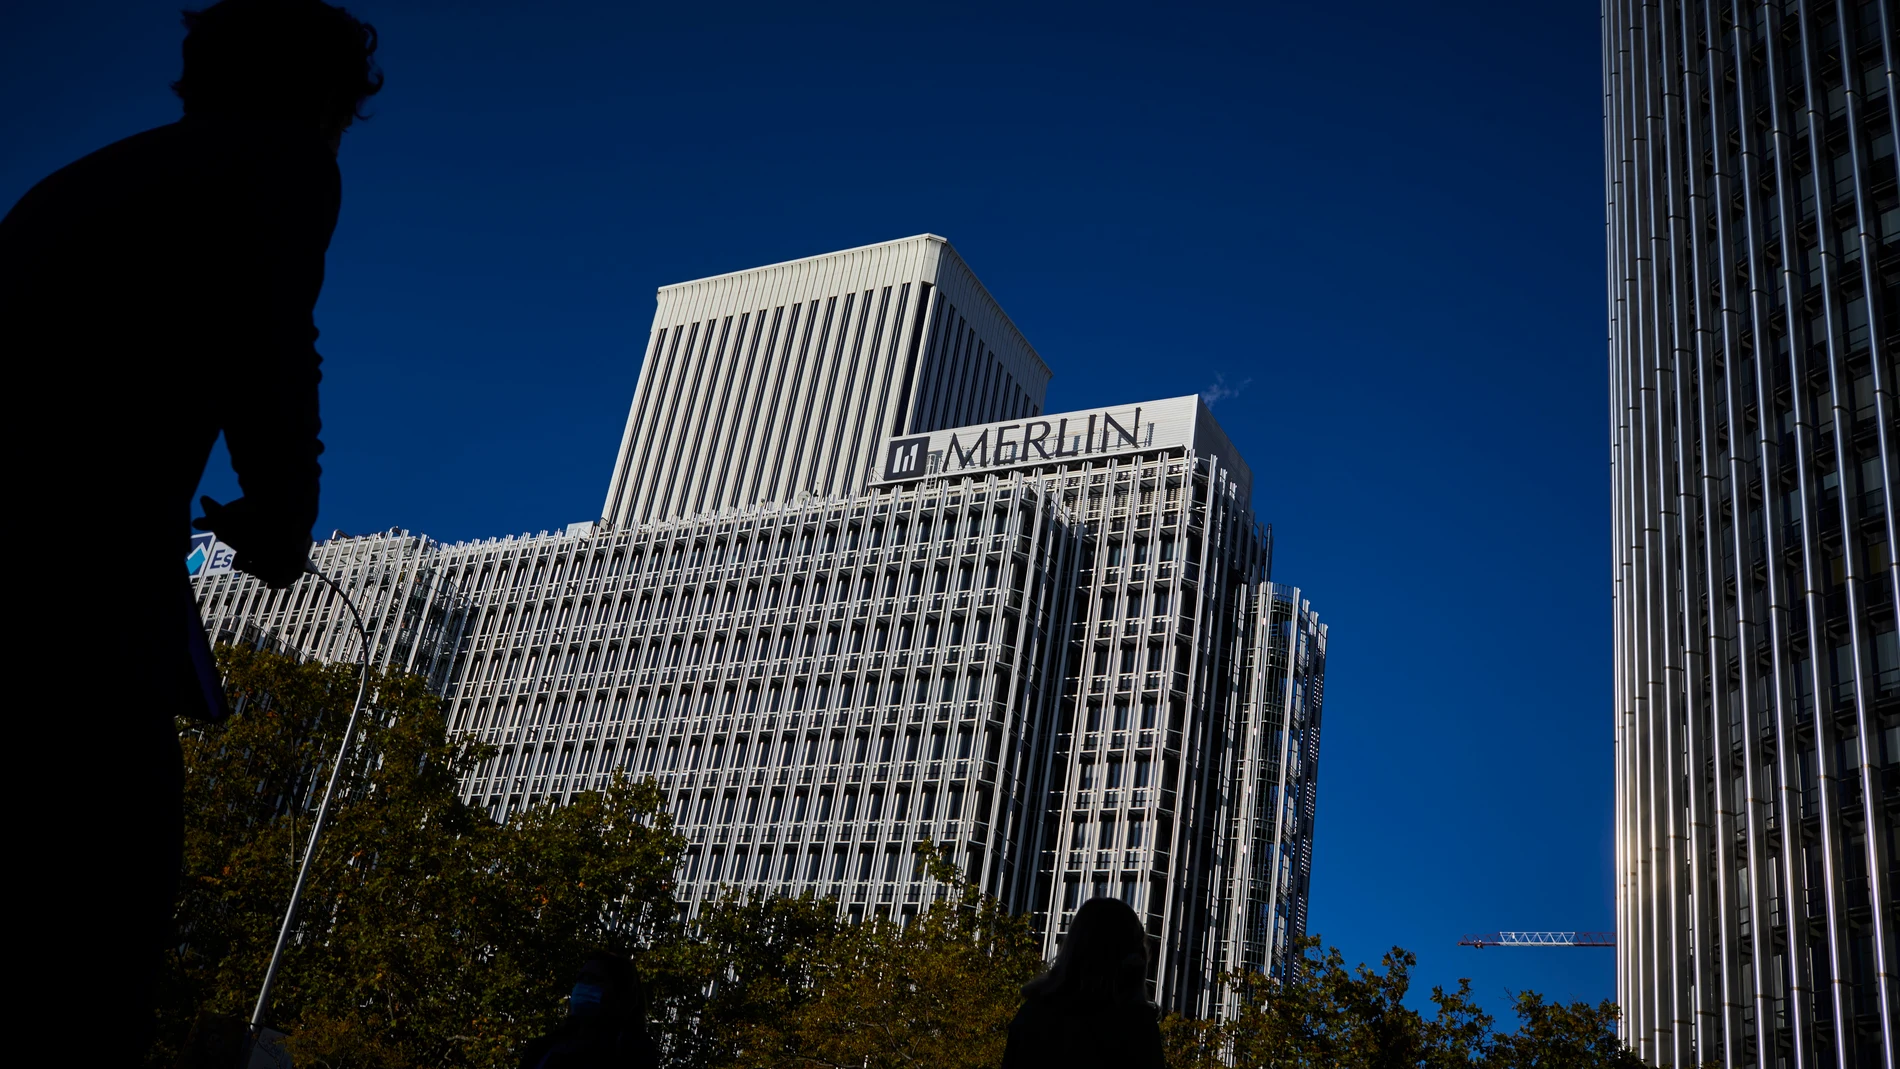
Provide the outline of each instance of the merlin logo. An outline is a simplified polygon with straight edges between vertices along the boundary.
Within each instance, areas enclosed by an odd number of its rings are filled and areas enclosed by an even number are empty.
[[[889,443],[884,475],[887,480],[925,475],[930,439],[927,435],[894,440]]]
[[[881,481],[904,482],[929,478],[983,477],[985,473],[1016,467],[1049,466],[1056,469],[1066,464],[1092,461],[1095,457],[1139,451],[1191,448],[1196,436],[1194,396],[1116,410],[1110,409],[1065,413],[1013,422],[948,428],[889,441]],[[1157,430],[1162,431],[1162,442],[1156,443]]]

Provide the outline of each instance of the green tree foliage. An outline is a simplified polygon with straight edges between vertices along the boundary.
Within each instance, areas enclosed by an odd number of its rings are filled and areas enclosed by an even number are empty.
[[[1472,1001],[1468,979],[1454,993],[1434,986],[1430,1017],[1404,1005],[1415,955],[1398,947],[1384,955],[1378,972],[1362,964],[1349,972],[1336,948],[1320,952],[1317,938],[1302,943],[1294,979],[1284,982],[1254,973],[1225,977],[1225,991],[1232,996],[1232,1012],[1215,1020],[1197,1020],[1171,1014],[1162,1021],[1171,1069],[1322,1069],[1476,1069],[1558,1069],[1641,1066],[1615,1037],[1616,1008],[1612,1003],[1553,1005],[1532,992],[1520,995],[1516,1008],[1521,1024],[1517,1034],[1503,1035],[1493,1032],[1493,1019]]]
[[[672,874],[681,848],[651,786],[622,783],[562,807],[533,807],[500,825],[459,801],[457,780],[487,753],[448,739],[438,700],[413,676],[380,672],[371,679],[373,702],[305,893],[297,935],[280,972],[271,1020],[292,1035],[288,1047],[302,1066],[509,1065],[520,1045],[559,1020],[573,968],[589,948],[650,938],[673,921]],[[228,691],[241,711],[221,726],[185,731],[186,829],[177,948],[167,956],[156,1064],[168,1064],[197,1010],[246,1017],[262,978],[305,839],[355,693],[357,671],[349,665],[300,665],[272,654],[228,649],[219,653]]]
[[[994,898],[975,891],[927,845],[921,859],[943,893],[906,923],[875,915],[858,922],[840,918],[836,902],[776,897],[730,897],[708,905],[676,956],[648,955],[658,988],[671,986],[674,1063],[683,1066],[790,1067],[876,1069],[916,1066],[975,1069],[1000,1064],[1008,1024],[1021,1002],[1020,988],[1042,968],[1038,942],[1025,918],[1010,915]]]
[[[1607,999],[1593,1006],[1582,1001],[1568,1004],[1548,1003],[1536,992],[1519,993],[1514,1007],[1521,1024],[1516,1034],[1497,1037],[1492,1064],[1517,1069],[1585,1069],[1589,1067],[1617,1067],[1621,1069],[1640,1069],[1644,1063],[1618,1041],[1614,1030],[1619,1015],[1617,1007]]]
[[[840,929],[835,901],[802,897],[732,895],[703,904],[693,930],[661,942],[639,958],[640,970],[655,996],[655,1016],[671,1065],[696,1069],[735,1065],[741,1061],[789,1062],[797,1055],[782,1027],[807,1002],[821,951]]]

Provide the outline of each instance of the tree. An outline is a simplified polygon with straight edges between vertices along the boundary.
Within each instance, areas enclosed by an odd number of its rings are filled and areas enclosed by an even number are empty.
[[[872,1069],[902,1066],[982,1067],[1000,1063],[1009,1023],[1021,1002],[1020,988],[1042,968],[1037,940],[1026,919],[1010,915],[995,899],[977,891],[927,843],[920,860],[943,893],[908,921],[874,915],[857,922],[841,918],[836,900],[734,895],[708,904],[680,945],[649,956],[660,984],[671,983],[671,1060],[679,1066],[790,1067]]]
[[[1211,1021],[1169,1015],[1163,1022],[1171,1069],[1318,1069],[1323,1066],[1356,1069],[1562,1069],[1640,1064],[1615,1037],[1616,1009],[1612,1003],[1555,1005],[1530,992],[1519,996],[1516,1009],[1522,1023],[1517,1033],[1503,1036],[1492,1031],[1493,1020],[1472,1001],[1467,979],[1453,993],[1435,986],[1430,997],[1436,1011],[1429,1017],[1403,1005],[1415,956],[1398,947],[1383,955],[1380,972],[1363,965],[1347,971],[1336,948],[1320,952],[1317,938],[1298,945],[1291,979],[1283,980],[1252,972],[1222,978],[1236,1006],[1231,1014]]]
[[[820,950],[841,928],[835,900],[801,896],[728,894],[705,903],[691,929],[679,931],[640,956],[641,973],[655,993],[655,1020],[660,1023],[669,1063],[682,1069],[697,1069],[740,1064],[784,1064],[797,1055],[783,1026],[810,997],[813,970]]]
[[[995,898],[975,890],[931,844],[920,845],[926,869],[946,892],[906,924],[876,915],[858,924],[845,924],[820,943],[811,971],[812,993],[786,1021],[787,1047],[796,1052],[795,1065],[881,1069],[925,1065],[954,1069],[976,1069],[1001,1063],[1009,1024],[1021,1003],[1020,988],[1042,969],[1039,945],[1025,917],[1010,915]]]
[[[1173,1069],[1208,1069],[1221,1064],[1278,1069],[1331,1066],[1370,1068],[1464,1066],[1483,1056],[1490,1020],[1471,1003],[1466,983],[1454,994],[1434,987],[1435,1016],[1429,1019],[1403,1005],[1415,956],[1397,947],[1382,957],[1382,972],[1361,965],[1349,972],[1336,948],[1319,953],[1317,938],[1299,945],[1292,980],[1280,981],[1258,973],[1231,974],[1223,980],[1236,1005],[1230,1016],[1210,1022],[1169,1015],[1163,1023]]]
[[[1605,1000],[1593,1006],[1585,1002],[1548,1003],[1536,992],[1522,992],[1516,997],[1515,1010],[1521,1024],[1515,1034],[1498,1038],[1491,1065],[1504,1069],[1585,1069],[1589,1067],[1617,1067],[1621,1069],[1639,1069],[1644,1063],[1618,1039],[1615,1029],[1620,1013],[1614,1002]]]
[[[621,782],[562,807],[533,806],[500,825],[458,799],[457,786],[487,748],[448,738],[439,702],[414,676],[380,671],[369,681],[374,699],[306,889],[295,940],[286,953],[271,1012],[300,1066],[508,1065],[522,1043],[559,1021],[572,971],[587,949],[648,939],[673,921],[672,876],[681,847],[652,787]],[[155,1064],[168,1064],[197,1010],[247,1018],[267,962],[312,816],[356,690],[352,666],[303,664],[257,650],[223,649],[219,661],[238,712],[223,725],[185,730],[186,835],[176,948],[168,953]]]

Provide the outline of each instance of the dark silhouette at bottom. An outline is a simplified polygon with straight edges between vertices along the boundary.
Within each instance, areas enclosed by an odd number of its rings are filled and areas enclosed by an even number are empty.
[[[520,1061],[521,1069],[656,1069],[659,1055],[646,1030],[646,998],[628,956],[606,951],[596,951],[583,960],[570,995],[569,1018],[562,1026],[527,1045]]]
[[[1094,898],[1083,904],[1074,917],[1049,970],[1024,987],[1025,1002],[1010,1025],[1003,1069],[1047,1069],[1073,1066],[1094,1069],[1161,1069],[1165,1061],[1156,1007],[1146,1001],[1147,939],[1138,915],[1126,904],[1114,898]]]

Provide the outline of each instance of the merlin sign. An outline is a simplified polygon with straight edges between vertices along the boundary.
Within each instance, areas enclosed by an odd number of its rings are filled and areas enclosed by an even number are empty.
[[[1048,415],[1006,422],[945,429],[889,440],[882,473],[885,483],[936,477],[958,477],[1025,467],[1064,467],[1145,453],[1190,451],[1217,456],[1243,492],[1250,492],[1250,473],[1197,394],[1133,405]]]

